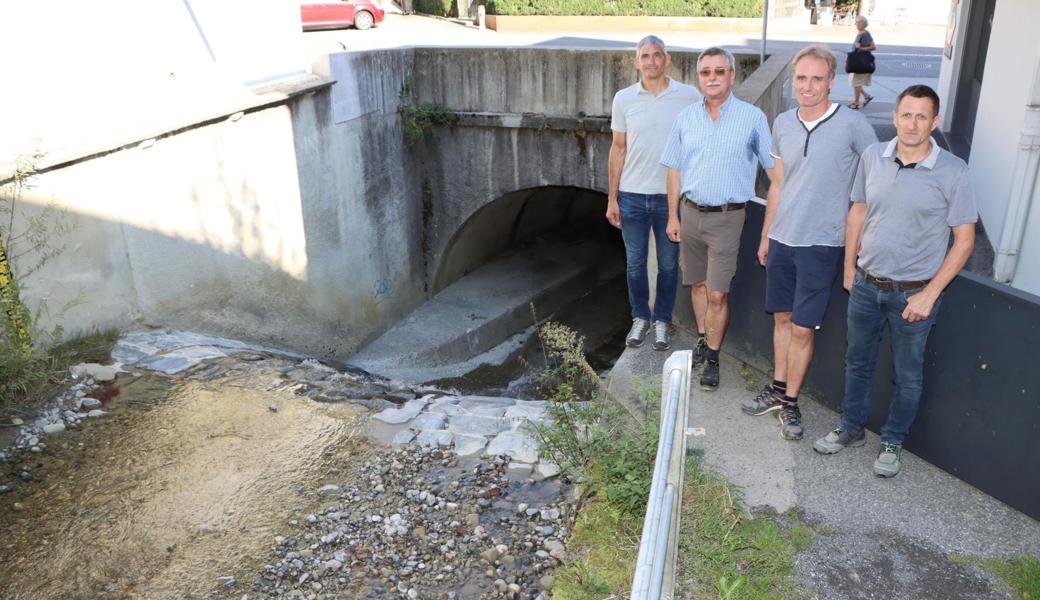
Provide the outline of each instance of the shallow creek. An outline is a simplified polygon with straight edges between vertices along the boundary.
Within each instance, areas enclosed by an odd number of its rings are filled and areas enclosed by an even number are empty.
[[[212,589],[218,577],[236,575],[250,565],[259,568],[268,554],[273,532],[287,520],[289,510],[306,502],[304,493],[365,447],[356,417],[365,409],[347,404],[324,405],[296,396],[279,380],[261,375],[206,383],[151,374],[135,378],[124,375],[119,382],[121,394],[106,407],[110,415],[50,439],[46,454],[22,454],[22,461],[3,464],[17,478],[25,470],[33,480],[0,498],[0,522],[4,526],[0,551],[0,589],[4,598],[185,597],[202,595]]]

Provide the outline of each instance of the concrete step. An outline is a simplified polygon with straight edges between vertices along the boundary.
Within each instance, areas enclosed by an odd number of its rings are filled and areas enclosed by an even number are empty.
[[[623,258],[615,248],[596,242],[565,243],[541,241],[528,248],[522,249],[488,263],[450,285],[362,349],[348,361],[352,365],[378,375],[413,384],[462,375],[483,363],[503,361],[522,345],[525,332],[533,323],[530,305],[534,304],[539,319],[545,318],[604,279],[618,275],[624,268]]]

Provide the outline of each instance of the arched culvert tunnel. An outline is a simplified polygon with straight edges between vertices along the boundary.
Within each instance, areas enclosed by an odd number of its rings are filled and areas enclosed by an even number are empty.
[[[600,365],[613,361],[622,350],[623,337],[630,324],[624,270],[624,249],[620,232],[605,221],[606,194],[574,187],[549,186],[507,193],[473,213],[457,231],[437,261],[432,284],[433,297],[352,358],[351,363],[375,373],[411,382],[448,382],[461,390],[489,392],[501,390],[519,375],[515,370],[517,356],[526,353],[533,320],[530,305],[534,305],[539,320],[548,317],[571,326],[586,338],[587,347]],[[479,367],[485,375],[461,377]]]
[[[528,248],[540,239],[565,244],[597,243],[616,250],[605,254],[602,259],[608,269],[624,259],[620,232],[605,221],[606,195],[600,192],[572,187],[548,186],[511,192],[489,203],[474,213],[457,231],[443,253],[433,280],[432,291],[437,293],[466,274],[504,254]]]

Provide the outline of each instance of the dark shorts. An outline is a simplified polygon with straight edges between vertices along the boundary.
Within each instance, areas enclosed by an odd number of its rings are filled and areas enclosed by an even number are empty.
[[[843,265],[844,248],[825,246],[791,247],[770,238],[766,269],[766,312],[791,312],[793,324],[807,328],[815,328],[821,325],[827,308],[833,284]]]

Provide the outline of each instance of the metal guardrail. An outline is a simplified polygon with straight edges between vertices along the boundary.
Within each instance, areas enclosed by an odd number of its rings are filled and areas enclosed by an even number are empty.
[[[630,597],[635,600],[651,600],[670,599],[674,597],[675,569],[678,548],[679,510],[685,462],[687,413],[692,365],[692,350],[675,351],[666,361],[663,370],[663,384],[660,432],[655,466],[641,539],[639,553]]]

